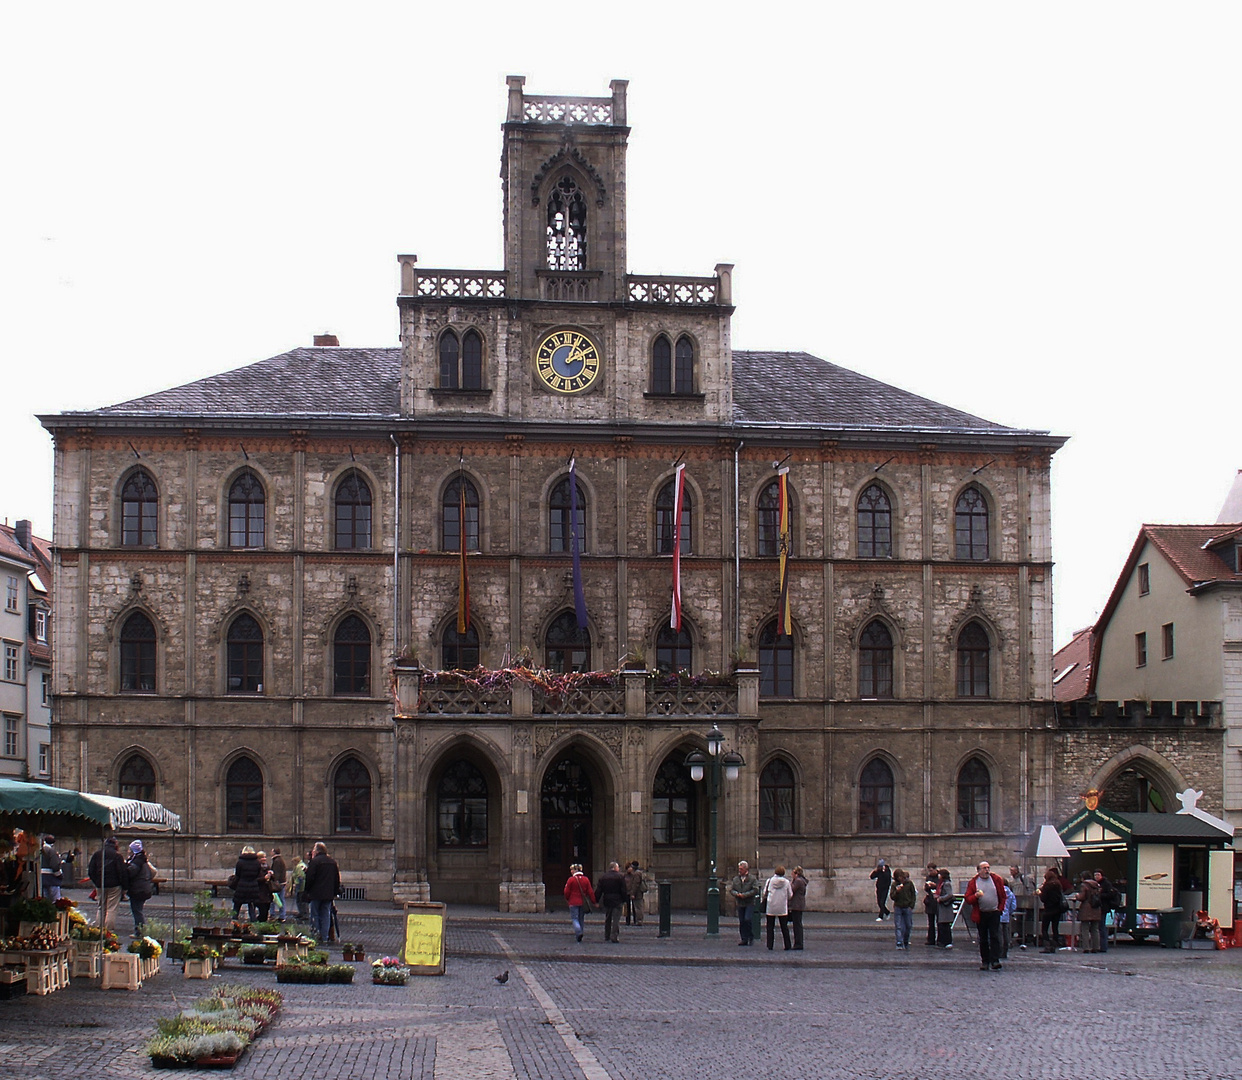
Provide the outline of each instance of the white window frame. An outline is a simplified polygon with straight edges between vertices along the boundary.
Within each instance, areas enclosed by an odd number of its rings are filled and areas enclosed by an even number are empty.
[[[21,716],[5,713],[3,719],[3,742],[0,748],[3,757],[12,758],[21,758]]]
[[[19,605],[19,591],[18,578],[12,575],[8,575],[6,585],[6,601],[5,610],[11,612],[17,612],[20,610]]]
[[[19,643],[4,641],[3,646],[3,681],[12,682],[19,682],[21,652],[21,647]]]

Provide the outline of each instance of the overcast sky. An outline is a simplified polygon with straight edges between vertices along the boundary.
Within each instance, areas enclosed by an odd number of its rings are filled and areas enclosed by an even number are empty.
[[[414,252],[425,267],[499,268],[502,264],[498,166],[507,74],[526,74],[528,93],[607,96],[610,78],[629,78],[628,255],[632,272],[709,275],[717,262],[734,262],[735,348],[799,349],[998,422],[1070,436],[1052,468],[1057,644],[1097,616],[1142,522],[1213,522],[1242,460],[1238,403],[1242,232],[1241,7],[1239,3],[911,3],[527,5],[428,4],[8,4],[2,15],[0,179],[0,518],[32,518],[39,535],[51,535],[52,446],[33,414],[101,406],[232,368],[337,332],[343,345],[397,345],[397,253]]]

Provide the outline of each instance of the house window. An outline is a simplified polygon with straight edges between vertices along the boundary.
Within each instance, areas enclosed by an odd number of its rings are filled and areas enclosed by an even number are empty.
[[[870,484],[860,495],[857,506],[857,549],[859,558],[892,558],[892,527],[891,504],[887,494],[878,484]]]
[[[868,762],[861,775],[859,785],[859,832],[892,832],[894,827],[893,803],[894,785],[892,770],[884,760],[876,758]]]
[[[20,749],[20,738],[19,717],[6,714],[4,718],[3,753],[5,757],[18,757]]]
[[[670,480],[659,492],[656,499],[656,549],[658,554],[672,554],[675,540],[674,516],[675,506],[675,480]],[[680,554],[689,554],[692,549],[691,522],[692,514],[691,496],[688,486],[683,486],[681,518]]]
[[[40,643],[47,643],[47,611],[38,607],[34,612],[35,636],[36,641]]]
[[[1135,659],[1136,667],[1142,667],[1146,666],[1147,660],[1147,636],[1145,632],[1135,633]]]
[[[1138,566],[1138,583],[1140,595],[1148,595],[1150,591],[1150,568],[1148,563],[1143,563]]]
[[[654,781],[652,795],[652,815],[653,843],[658,846],[690,846],[694,845],[696,792],[688,767],[672,755],[660,766]]]
[[[990,640],[985,630],[976,621],[971,621],[964,627],[959,635],[957,646],[957,696],[962,697],[988,697],[990,693],[989,673],[990,663]]]
[[[468,760],[457,760],[446,769],[439,782],[437,790],[437,816],[438,846],[443,847],[459,847],[482,848],[488,845],[488,786],[482,772]]]
[[[757,504],[757,552],[760,557],[777,557],[780,553],[780,488],[779,481],[773,481],[761,492]],[[792,540],[794,531],[793,508],[791,499],[789,514],[790,549],[786,554],[793,555]]]
[[[446,670],[469,670],[480,666],[480,643],[478,634],[473,625],[468,626],[464,633],[459,633],[455,623],[449,625],[444,632],[441,645],[442,659],[442,667]]]
[[[971,758],[960,770],[957,787],[957,829],[963,831],[978,831],[991,829],[990,817],[991,777],[987,767],[979,758]]]
[[[152,802],[156,801],[156,776],[153,766],[147,758],[140,754],[133,754],[123,763],[118,776],[119,794],[121,798]]]
[[[763,769],[759,780],[760,808],[760,831],[767,833],[792,833],[794,829],[794,800],[795,784],[793,771],[786,761],[777,757]]]
[[[447,486],[442,497],[442,551],[461,552],[462,527],[464,522],[466,551],[479,551],[479,499],[476,487],[467,479],[458,476]]]
[[[41,674],[41,704],[48,705],[50,698],[50,676],[47,672]]]
[[[568,553],[572,552],[571,533],[572,502],[568,475],[555,485],[549,496],[549,550],[554,553]],[[575,484],[576,492],[577,513],[573,521],[577,532],[578,550],[581,554],[587,550],[585,522],[586,518],[586,502],[581,484]]]
[[[565,176],[554,187],[548,199],[546,236],[548,268],[554,270],[580,270],[586,268],[586,226],[587,202],[570,177]]]
[[[50,756],[51,748],[49,743],[40,743],[38,749],[38,773],[45,776],[50,773]]]
[[[657,632],[656,645],[656,669],[662,673],[671,673],[691,669],[692,661],[692,639],[686,628],[676,632],[666,625]]]
[[[230,546],[236,548],[250,548],[263,547],[265,540],[265,493],[262,484],[254,473],[248,470],[242,473],[234,480],[229,493],[229,526]]]
[[[19,589],[18,578],[15,576],[8,576],[6,583],[6,602],[5,606],[7,611],[16,612],[19,610]]]
[[[120,631],[120,655],[121,667],[120,690],[124,692],[148,692],[156,690],[156,634],[153,624],[143,613],[135,612],[127,618]]]
[[[1162,643],[1163,659],[1167,660],[1174,657],[1175,645],[1174,623],[1167,623],[1162,626]]]
[[[227,640],[227,693],[261,693],[263,680],[264,646],[262,630],[254,618],[247,614],[242,614],[235,619],[229,628]]]
[[[877,620],[870,623],[861,635],[859,649],[859,696],[865,698],[889,698],[893,696],[893,642],[891,634],[885,625]]]
[[[20,645],[5,642],[4,647],[4,658],[3,677],[5,681],[18,682],[20,651]]]
[[[372,492],[366,481],[355,472],[350,472],[338,486],[335,497],[335,547],[342,550],[355,549],[369,549],[372,545]]]
[[[978,489],[971,487],[963,491],[956,503],[955,516],[956,559],[982,561],[989,559],[988,520],[988,506]]]
[[[589,629],[579,629],[574,611],[566,611],[553,620],[547,632],[545,643],[548,670],[560,673],[591,671],[591,647]]]
[[[334,695],[365,695],[370,693],[371,653],[371,635],[365,622],[356,615],[350,615],[343,620],[337,628],[334,639]]]
[[[765,625],[759,636],[758,647],[760,678],[760,695],[766,697],[792,697],[794,693],[794,656],[793,639],[789,634],[777,635],[777,621],[773,620]]]
[[[152,479],[146,471],[139,469],[128,478],[122,488],[121,497],[121,542],[123,546],[155,546],[157,542],[158,492]]]
[[[350,757],[336,769],[333,783],[334,801],[334,828],[337,833],[369,833],[371,829],[371,778],[368,770],[358,759]]]
[[[248,833],[254,835],[263,832],[264,793],[262,772],[259,767],[251,758],[243,756],[234,761],[227,771],[226,780],[226,831],[232,833]]]
[[[459,342],[457,334],[450,329],[441,336],[439,348],[440,372],[440,388],[446,389],[482,390],[482,336],[472,329],[465,332]]]

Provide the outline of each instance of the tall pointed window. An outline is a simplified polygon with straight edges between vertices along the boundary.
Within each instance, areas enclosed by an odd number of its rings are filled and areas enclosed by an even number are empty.
[[[365,695],[370,693],[371,679],[371,635],[365,622],[356,615],[349,615],[338,625],[334,638],[334,695]]]
[[[459,339],[456,331],[448,330],[440,337],[439,348],[440,374],[439,386],[443,389],[454,389],[477,390],[483,388],[482,367],[483,340],[477,330],[469,329]]]
[[[554,553],[571,553],[571,496],[568,476],[565,476],[552,490],[549,497],[549,550]],[[578,548],[580,553],[587,551],[586,538],[586,499],[581,483],[576,483]]]
[[[790,765],[783,759],[775,758],[762,771],[759,782],[760,804],[760,833],[790,833],[794,831],[794,806],[795,778]]]
[[[470,670],[480,665],[480,647],[479,636],[472,622],[463,633],[459,633],[455,623],[451,623],[444,631],[441,647],[441,665],[444,670]]]
[[[145,470],[139,469],[128,478],[122,488],[121,497],[121,543],[125,546],[156,546],[158,542],[157,534],[158,516],[158,493],[153,480]]]
[[[229,493],[229,542],[231,547],[238,548],[262,547],[265,542],[265,494],[262,484],[253,472],[246,470],[234,480]]]
[[[888,698],[893,696],[893,642],[891,634],[884,624],[877,620],[868,625],[860,638],[859,653],[859,696],[865,698]]]
[[[679,632],[664,624],[658,632],[656,640],[656,660],[657,670],[662,673],[673,673],[684,670],[690,670],[692,662],[692,638],[684,626]]]
[[[574,611],[566,611],[557,617],[549,627],[546,638],[547,667],[551,671],[561,673],[591,671],[591,646],[589,630],[579,629]]]
[[[891,506],[888,496],[878,484],[870,484],[860,495],[857,507],[857,544],[858,556],[862,558],[890,558],[892,554]]]
[[[972,757],[962,768],[959,774],[957,788],[957,829],[964,831],[990,830],[991,826],[990,804],[991,800],[991,777],[987,767],[980,759]]]
[[[587,208],[586,201],[574,182],[569,176],[565,176],[557,184],[550,195],[547,204],[547,267],[553,270],[581,270],[586,268],[586,230]]]
[[[957,501],[955,509],[955,550],[957,559],[981,561],[989,559],[989,534],[988,506],[978,488],[970,487],[963,491]]]
[[[677,341],[675,353],[675,369],[674,392],[678,394],[692,394],[694,390],[694,350],[693,343],[688,336],[683,335]]]
[[[459,368],[460,346],[459,340],[455,332],[448,330],[442,335],[439,345],[440,373],[440,387],[444,389],[457,389],[459,385]]]
[[[485,778],[479,769],[469,761],[459,760],[448,766],[440,779],[437,790],[437,823],[438,843],[439,847],[486,847],[488,843],[488,786]]]
[[[372,545],[372,495],[370,487],[356,471],[350,471],[337,486],[335,497],[335,545],[337,549],[369,549]]]
[[[244,613],[235,618],[229,628],[227,638],[227,693],[261,693],[263,684],[264,646],[262,629],[252,616]]]
[[[894,794],[894,783],[892,770],[884,760],[875,757],[865,767],[860,777],[859,788],[859,832],[891,832],[894,827],[893,798]]]
[[[369,771],[358,759],[351,757],[342,762],[336,771],[333,780],[334,812],[334,831],[340,833],[371,833],[371,777]]]
[[[957,644],[957,696],[962,697],[988,697],[990,693],[989,671],[990,663],[990,641],[985,629],[972,619],[960,632]]]
[[[672,348],[669,339],[661,333],[655,340],[652,347],[652,391],[656,394],[671,394],[673,390]]]
[[[119,794],[121,798],[152,802],[156,801],[156,774],[149,760],[143,754],[134,754],[125,760],[119,772]]]
[[[766,624],[760,634],[758,644],[760,680],[760,695],[764,697],[792,697],[794,692],[794,674],[793,665],[794,657],[793,640],[790,635],[778,635],[776,619]]]
[[[659,492],[656,499],[656,522],[657,554],[673,554],[674,538],[675,481],[671,480]],[[680,552],[684,555],[692,552],[692,509],[691,494],[687,483],[683,488],[681,520],[681,541]]]
[[[757,554],[762,557],[777,557],[780,553],[780,488],[779,481],[774,480],[762,490],[757,502]],[[794,529],[794,514],[793,501],[791,496],[789,511],[791,542]],[[789,555],[793,555],[792,544]]]
[[[692,846],[695,842],[695,822],[696,790],[688,768],[675,754],[665,759],[657,772],[652,790],[652,814],[653,842],[658,846]]]
[[[225,787],[226,791],[226,831],[232,833],[248,833],[253,835],[262,833],[264,804],[263,777],[260,768],[251,758],[243,756],[232,763],[227,771]]]
[[[136,611],[128,617],[122,626],[120,634],[120,665],[121,671],[120,688],[122,692],[135,692],[154,691],[156,687],[156,633],[153,625],[146,615]]]
[[[442,551],[457,552],[461,550],[461,491],[465,491],[465,551],[479,551],[479,498],[476,488],[467,478],[457,477],[446,487],[442,500]]]

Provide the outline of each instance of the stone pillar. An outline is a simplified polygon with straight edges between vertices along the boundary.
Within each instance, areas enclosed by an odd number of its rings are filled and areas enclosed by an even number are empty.
[[[498,908],[501,912],[541,913],[545,910],[546,892],[541,873],[540,845],[537,835],[540,805],[538,792],[535,788],[535,765],[533,753],[533,732],[528,720],[524,718],[515,723],[512,730],[511,769],[511,787],[504,795],[504,815],[506,823],[505,850],[506,862],[499,885]],[[514,712],[516,717],[520,688],[524,691],[526,710],[525,717],[529,717],[531,694],[526,683],[515,682],[513,689]]]
[[[406,901],[430,901],[430,891],[426,873],[424,801],[414,785],[417,760],[417,720],[412,715],[394,717],[394,860],[393,900],[396,905]]]

